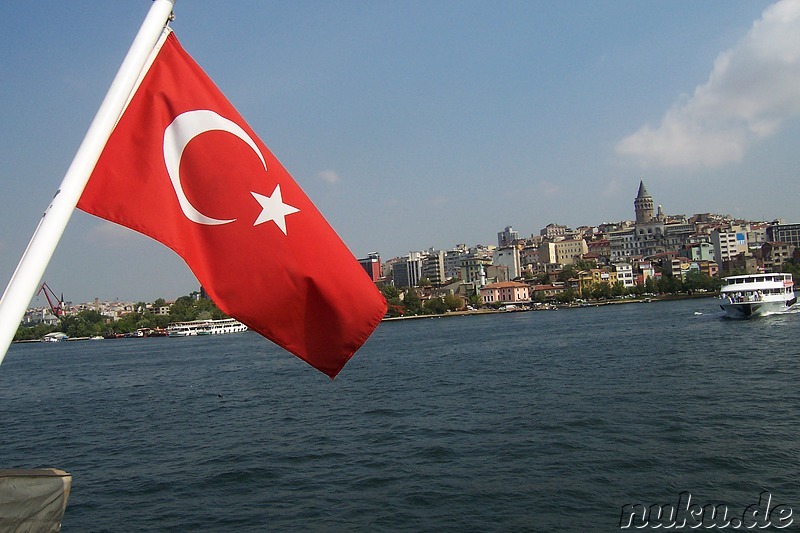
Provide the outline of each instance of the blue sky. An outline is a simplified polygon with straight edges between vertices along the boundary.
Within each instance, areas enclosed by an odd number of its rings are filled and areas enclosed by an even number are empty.
[[[495,243],[497,232],[510,224],[523,235],[535,234],[549,222],[578,226],[633,218],[633,200],[641,176],[655,201],[671,214],[714,212],[752,219],[780,218],[799,223],[800,113],[800,2],[712,1],[481,2],[477,1],[178,1],[173,27],[182,44],[214,80],[307,193],[358,257],[377,250],[385,260],[412,250]],[[0,227],[0,278],[6,283],[67,167],[151,3],[147,0],[116,2],[45,1],[0,3]],[[174,298],[197,288],[196,281],[178,256],[151,240],[76,211],[44,278],[70,300]]]

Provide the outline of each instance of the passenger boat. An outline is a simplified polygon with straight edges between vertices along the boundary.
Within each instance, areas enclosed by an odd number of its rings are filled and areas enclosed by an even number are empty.
[[[791,273],[767,273],[726,277],[720,293],[720,306],[730,318],[746,318],[784,311],[796,303],[797,299],[794,290],[794,284]]]
[[[168,326],[166,334],[170,337],[180,337],[204,335],[212,335],[232,333],[247,331],[249,327],[234,319],[228,318],[219,320],[199,320],[175,323]]]

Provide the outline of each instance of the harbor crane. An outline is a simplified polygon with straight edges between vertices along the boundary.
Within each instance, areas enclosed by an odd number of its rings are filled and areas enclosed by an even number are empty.
[[[55,316],[60,318],[64,313],[64,303],[63,292],[59,300],[52,288],[50,288],[45,281],[37,293],[37,296],[43,293],[54,315]]]

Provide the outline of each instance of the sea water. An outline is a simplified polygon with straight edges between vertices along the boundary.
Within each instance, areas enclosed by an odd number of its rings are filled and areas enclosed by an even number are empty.
[[[433,318],[383,323],[334,381],[253,333],[187,338],[154,338],[13,345],[0,371],[0,468],[57,467],[73,474],[73,486],[63,524],[63,531],[609,531],[625,525],[625,506],[677,505],[688,493],[696,504],[722,506],[738,518],[766,493],[777,503],[800,512],[800,351],[797,344],[800,312],[740,321],[725,319],[714,298],[479,316]],[[800,525],[798,514],[789,530]]]

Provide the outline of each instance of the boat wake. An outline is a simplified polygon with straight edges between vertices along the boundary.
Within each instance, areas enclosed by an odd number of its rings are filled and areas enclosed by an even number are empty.
[[[766,313],[764,316],[782,315],[799,314],[800,312],[800,304],[794,304],[794,305],[784,310],[780,311],[774,311]]]

